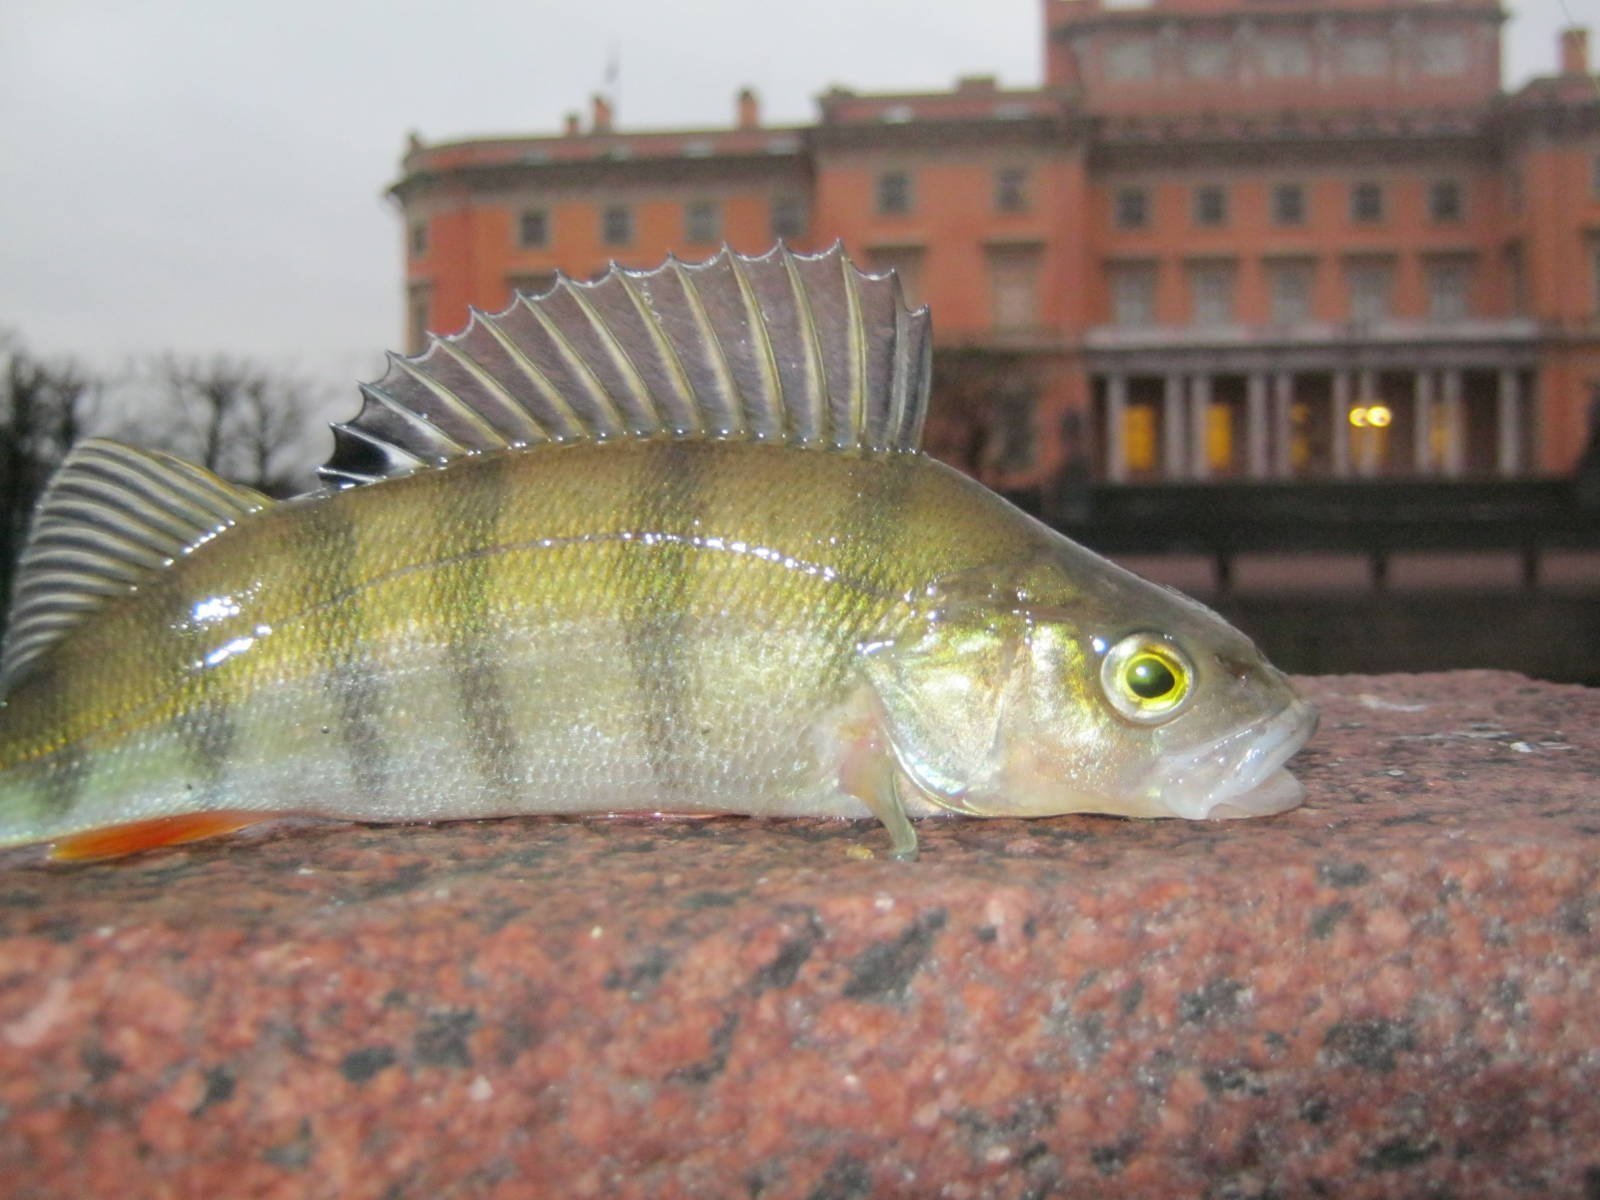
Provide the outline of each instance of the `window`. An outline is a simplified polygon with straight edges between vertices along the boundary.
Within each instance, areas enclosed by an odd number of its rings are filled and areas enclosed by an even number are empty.
[[[1124,187],[1117,190],[1114,201],[1115,207],[1114,218],[1116,226],[1121,229],[1140,229],[1145,227],[1149,220],[1149,204],[1147,190],[1137,187]]]
[[[612,246],[630,245],[633,235],[631,210],[625,206],[611,206],[604,209],[602,215],[602,244]]]
[[[1029,330],[1039,326],[1038,311],[1039,250],[1033,246],[992,246],[988,255],[992,290],[992,317],[994,328],[1001,331]]]
[[[1528,301],[1521,243],[1513,243],[1505,248],[1505,262],[1511,300],[1511,316],[1523,316],[1527,313]]]
[[[1307,260],[1293,260],[1268,263],[1267,268],[1269,292],[1270,318],[1273,323],[1281,325],[1295,325],[1304,323],[1312,319],[1312,292],[1314,280],[1314,263]]]
[[[996,173],[995,184],[995,206],[997,211],[1004,213],[1019,213],[1028,210],[1027,184],[1028,174],[1024,168],[1003,168]]]
[[[1215,80],[1223,78],[1230,74],[1231,60],[1229,43],[1219,38],[1189,41],[1185,49],[1185,70],[1190,78],[1205,80]]]
[[[408,234],[409,255],[414,258],[423,256],[427,253],[428,237],[428,227],[426,221],[417,221],[410,225]]]
[[[1462,221],[1464,209],[1461,184],[1454,180],[1439,180],[1431,183],[1429,189],[1429,211],[1431,220],[1437,224],[1456,223]]]
[[[1383,191],[1380,184],[1373,182],[1360,182],[1352,185],[1350,193],[1350,210],[1351,222],[1359,224],[1374,224],[1383,220]]]
[[[1234,405],[1214,402],[1207,406],[1205,414],[1205,448],[1207,467],[1211,472],[1226,473],[1233,468],[1235,440],[1234,421]]]
[[[782,196],[773,200],[771,211],[771,231],[774,238],[790,240],[803,236],[806,225],[806,207],[803,199],[793,196]]]
[[[1375,36],[1355,36],[1343,40],[1340,44],[1340,63],[1343,73],[1353,77],[1369,78],[1385,76],[1389,70],[1389,47],[1386,38]]]
[[[1232,262],[1194,262],[1188,266],[1192,324],[1201,327],[1214,327],[1232,324],[1234,320],[1234,292],[1235,270]]]
[[[556,287],[560,277],[558,273],[553,271],[521,273],[508,276],[506,280],[507,292],[513,295],[519,294],[534,297],[546,295]]]
[[[1467,66],[1467,42],[1461,33],[1435,33],[1423,37],[1419,44],[1419,61],[1422,75],[1436,77],[1458,75],[1464,72]]]
[[[1591,296],[1593,307],[1592,316],[1600,317],[1600,240],[1592,240],[1589,249],[1591,272]]]
[[[1427,269],[1429,320],[1436,322],[1451,322],[1463,320],[1469,316],[1471,277],[1471,263],[1465,260],[1450,260],[1431,263]]]
[[[524,248],[545,247],[549,241],[549,222],[547,210],[541,209],[528,209],[520,213],[518,235],[519,245]]]
[[[908,213],[912,206],[911,180],[909,175],[902,171],[891,171],[880,175],[877,182],[877,210],[880,215],[899,215]]]
[[[1280,226],[1298,226],[1304,224],[1306,217],[1305,190],[1301,184],[1288,183],[1275,185],[1272,195],[1272,219],[1274,224]]]
[[[921,246],[874,247],[868,252],[873,272],[893,271],[898,279],[903,300],[910,309],[921,307],[921,279],[924,250]]]
[[[1155,323],[1155,299],[1156,269],[1154,264],[1140,263],[1114,264],[1110,270],[1113,324],[1124,327],[1147,327]]]
[[[428,284],[414,284],[407,291],[407,334],[408,348],[411,353],[417,353],[423,349],[428,331],[430,311],[431,289]]]
[[[1158,427],[1158,413],[1155,404],[1130,401],[1123,409],[1123,459],[1128,471],[1135,474],[1151,474],[1157,469]]]
[[[1149,39],[1125,40],[1112,44],[1106,56],[1106,74],[1109,80],[1119,82],[1136,82],[1150,80],[1154,75],[1154,43]]]
[[[692,244],[704,244],[717,242],[720,238],[717,206],[713,201],[690,201],[685,208],[685,218],[684,235],[686,241]]]
[[[1227,193],[1224,187],[1217,185],[1202,185],[1195,187],[1193,195],[1193,223],[1198,227],[1220,227],[1227,223]]]
[[[1346,265],[1346,279],[1349,296],[1349,317],[1352,322],[1368,324],[1385,320],[1390,316],[1393,275],[1393,265],[1386,260],[1353,260]]]
[[[1309,43],[1302,38],[1285,36],[1270,36],[1262,38],[1259,44],[1262,74],[1268,79],[1286,79],[1301,78],[1311,74],[1311,56]]]

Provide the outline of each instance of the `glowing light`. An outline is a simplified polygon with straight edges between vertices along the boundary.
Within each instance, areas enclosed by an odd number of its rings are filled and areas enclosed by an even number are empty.
[[[1375,404],[1368,406],[1358,406],[1348,411],[1349,424],[1357,428],[1385,428],[1392,423],[1392,412],[1386,405]]]

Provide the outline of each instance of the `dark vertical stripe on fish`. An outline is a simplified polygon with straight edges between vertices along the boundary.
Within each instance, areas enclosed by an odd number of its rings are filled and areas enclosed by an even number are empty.
[[[467,554],[447,568],[436,568],[427,575],[436,592],[432,608],[442,614],[447,635],[446,656],[469,742],[468,751],[478,775],[494,798],[502,800],[515,795],[521,756],[509,702],[509,691],[499,633],[491,622],[491,599],[498,571],[512,570],[512,561],[497,555]],[[496,526],[511,485],[506,476],[510,461],[506,456],[491,456],[464,468],[450,504],[431,507],[452,524],[463,548],[494,545]],[[451,544],[447,535],[441,535],[441,543]]]
[[[685,733],[695,680],[695,666],[686,643],[687,610],[692,597],[698,551],[686,540],[694,534],[705,505],[705,469],[709,459],[703,448],[679,441],[656,444],[642,460],[627,507],[629,531],[641,538],[630,548],[628,569],[624,573],[626,596],[622,604],[627,654],[634,681],[651,773],[664,802],[687,791],[684,763],[674,744]],[[650,542],[649,535],[664,533],[672,536]]]
[[[839,545],[845,556],[839,567],[846,576],[870,581],[872,587],[879,592],[891,593],[899,591],[892,567],[899,560],[913,514],[909,498],[914,473],[906,469],[907,460],[890,455],[880,468],[855,471],[858,482],[838,511]],[[825,686],[838,686],[857,665],[858,655],[852,639],[836,638]]]
[[[32,797],[39,824],[44,829],[54,829],[66,822],[84,795],[84,786],[88,777],[88,752],[81,742],[75,740],[41,761],[34,776],[39,782]],[[47,715],[43,728],[68,728],[70,708],[68,697],[76,691],[57,671],[47,670],[35,674],[27,683],[30,704]]]
[[[350,594],[361,582],[352,570],[359,561],[359,532],[353,523],[352,505],[323,502],[308,508],[305,520],[293,526],[298,543],[296,560],[309,568],[314,563],[324,574],[316,591],[323,595],[348,597],[321,610],[320,619],[309,623],[315,634],[319,659],[327,665],[326,686],[332,691],[339,735],[356,789],[362,799],[374,806],[387,790],[392,765],[382,729],[382,686],[367,660],[363,598]]]

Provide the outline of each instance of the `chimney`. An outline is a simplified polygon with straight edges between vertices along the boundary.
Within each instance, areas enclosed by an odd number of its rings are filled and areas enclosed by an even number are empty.
[[[1561,75],[1568,77],[1589,75],[1588,30],[1583,27],[1569,27],[1560,32],[1560,51]]]
[[[741,89],[737,95],[736,108],[737,118],[736,125],[739,130],[752,130],[760,128],[760,110],[759,97],[753,89],[746,87]]]
[[[592,96],[592,133],[602,134],[612,132],[613,109],[610,101],[603,95],[597,93]]]
[[[576,112],[568,112],[565,117],[565,135],[569,137],[574,137],[579,136],[581,132],[580,125],[580,115]]]

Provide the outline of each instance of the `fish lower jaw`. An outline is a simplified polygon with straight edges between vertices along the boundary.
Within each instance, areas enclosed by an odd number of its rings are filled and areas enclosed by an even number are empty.
[[[1205,819],[1230,819],[1274,815],[1297,807],[1304,799],[1304,786],[1285,768],[1280,768],[1245,791],[1215,799],[1204,814]]]

